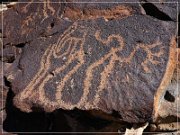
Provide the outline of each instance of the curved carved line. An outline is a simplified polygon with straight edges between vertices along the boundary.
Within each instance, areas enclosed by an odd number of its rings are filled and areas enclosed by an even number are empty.
[[[96,105],[100,100],[100,92],[102,92],[106,87],[108,80],[108,78],[112,71],[114,67],[116,58],[113,56],[112,56],[110,61],[108,65],[105,67],[103,72],[101,72],[101,79],[99,80],[101,80],[100,84],[98,88],[98,90],[95,96],[94,104]]]
[[[20,100],[22,100],[26,98],[29,98],[32,92],[36,86],[37,85],[38,85],[41,79],[43,79],[46,73],[45,74],[45,70],[49,68],[49,64],[46,63],[49,63],[49,59],[46,58],[49,58],[51,55],[51,53],[53,46],[50,46],[50,48],[49,46],[42,57],[40,65],[40,69],[39,70],[35,76],[25,89],[20,93]]]

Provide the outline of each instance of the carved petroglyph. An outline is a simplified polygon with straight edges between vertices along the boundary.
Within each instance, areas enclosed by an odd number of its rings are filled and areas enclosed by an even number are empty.
[[[48,104],[52,106],[58,106],[62,108],[66,108],[71,109],[75,107],[81,108],[79,107],[91,108],[95,107],[100,101],[101,97],[100,96],[101,92],[107,87],[109,75],[111,75],[115,67],[115,63],[122,63],[131,64],[136,52],[140,49],[147,53],[145,60],[138,65],[141,66],[145,73],[152,71],[148,66],[149,62],[155,65],[161,64],[158,60],[154,60],[154,57],[159,57],[164,54],[162,46],[161,48],[162,43],[158,40],[151,44],[146,44],[140,43],[136,44],[132,51],[128,57],[122,57],[117,55],[117,52],[122,52],[126,45],[123,37],[119,34],[111,34],[106,38],[102,38],[101,35],[102,34],[100,30],[97,30],[94,34],[95,39],[99,43],[98,45],[110,46],[110,43],[115,40],[119,43],[116,47],[112,47],[107,53],[100,58],[95,61],[88,66],[84,74],[85,78],[82,83],[83,83],[83,92],[81,98],[77,104],[73,104],[69,102],[64,102],[62,99],[62,91],[66,91],[64,86],[67,85],[68,80],[71,80],[73,75],[86,63],[85,56],[85,52],[83,46],[86,46],[85,42],[88,37],[89,32],[89,28],[83,26],[79,26],[78,23],[75,23],[67,29],[58,40],[56,44],[50,45],[49,46],[44,53],[41,59],[40,65],[40,69],[32,79],[25,89],[25,90],[21,92],[19,96],[21,101],[32,97],[32,93],[36,92],[39,96],[39,101],[43,104]],[[79,61],[59,80],[56,87],[55,101],[51,101],[46,97],[45,92],[45,84],[49,81],[68,68],[69,65],[75,61]],[[100,75],[100,82],[98,86],[92,103],[88,102],[88,95],[89,95],[94,77],[95,73]],[[54,68],[53,75],[49,73],[52,66],[51,59],[65,60],[63,65]],[[94,72],[96,68],[103,65],[103,69],[101,73],[96,73]],[[156,48],[154,47],[160,46],[158,52],[157,50],[154,54],[151,49]],[[125,81],[127,82],[131,81],[129,75],[126,75]],[[73,35],[75,31],[81,32],[77,37]],[[108,60],[108,64],[104,65],[104,62]]]
[[[26,4],[27,5],[22,8],[22,12],[27,13],[28,11],[28,9],[27,8],[35,1],[33,0],[30,1]]]
[[[45,18],[47,18],[49,16],[48,11],[50,11],[52,16],[53,15],[55,14],[55,9],[50,5],[50,1],[48,0],[44,0],[46,1],[42,4],[44,4],[43,7],[43,13]]]
[[[42,11],[42,13],[44,17],[44,19],[43,20],[47,18],[48,18],[49,15],[53,15],[51,16],[55,15],[56,11],[51,4],[53,3],[49,1],[51,0],[45,0],[44,2],[40,2],[34,3],[34,0],[32,0],[28,2],[27,3],[26,5],[22,7],[22,11],[23,13],[27,13],[29,9],[30,5],[36,4],[37,5],[41,5],[42,3],[42,7],[40,6],[38,6],[37,11],[34,15],[33,17],[34,19],[36,15],[37,17],[36,13],[38,13]],[[29,19],[29,15],[25,20],[26,22],[26,19]],[[39,13],[38,18],[40,15]],[[31,19],[30,21],[32,21]]]

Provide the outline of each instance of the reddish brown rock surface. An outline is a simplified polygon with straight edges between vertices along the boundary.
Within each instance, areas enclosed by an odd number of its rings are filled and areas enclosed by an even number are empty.
[[[13,8],[4,12],[4,45],[22,47],[21,51],[13,63],[11,72],[7,74],[7,78],[12,84],[12,89],[15,94],[14,102],[17,107],[24,111],[30,111],[34,107],[40,107],[47,111],[52,111],[59,108],[70,110],[74,108],[85,110],[101,110],[110,114],[113,110],[119,112],[120,119],[130,122],[143,122],[152,118],[153,112],[156,114],[159,99],[173,72],[175,65],[175,23],[170,21],[166,22],[141,14],[139,4],[81,4],[69,3],[71,4],[43,3],[18,3]]]
[[[97,129],[89,125],[76,118],[76,111],[72,111],[73,116],[69,113],[63,112],[62,114],[65,118],[59,116],[52,120],[53,126],[51,127],[44,113],[36,115],[32,113],[28,114],[21,112],[13,107],[8,107],[6,110],[8,114],[5,124],[6,130],[12,131],[22,131],[26,126],[21,123],[16,127],[12,127],[20,122],[9,122],[20,113],[24,118],[34,116],[45,124],[40,127],[40,131],[46,131],[48,126],[53,131],[58,130],[59,121],[68,121],[64,126],[64,130],[69,131],[117,131],[118,127],[123,126],[123,132],[126,125],[122,125],[118,122],[123,121],[131,123],[140,123],[150,121],[154,118],[154,121],[158,122],[159,118],[171,115],[175,115],[177,101],[175,96],[171,97],[166,91],[166,87],[171,79],[176,63],[176,44],[175,37],[176,26],[174,14],[175,12],[171,5],[164,4],[166,10],[161,10],[160,5],[153,4],[162,12],[164,12],[164,17],[151,14],[143,4],[137,3],[134,4],[130,3],[72,3],[73,1],[68,1],[69,3],[52,3],[48,1],[45,3],[18,3],[7,10],[3,12],[3,46],[4,51],[3,60],[6,65],[5,78],[10,85],[11,99],[9,98],[8,104],[11,104],[13,97],[13,104],[24,112],[43,110],[50,112],[60,108],[67,110],[77,109],[90,111],[88,114],[105,119],[115,123],[107,123]],[[162,100],[164,95],[175,102],[171,103]],[[160,110],[171,106],[173,111]],[[26,132],[32,129],[27,127]],[[9,128],[7,128],[8,123],[11,123]],[[14,111],[14,115],[8,115]],[[32,131],[38,131],[34,127]],[[73,120],[75,123],[68,123]],[[170,93],[175,91],[172,89]],[[99,120],[103,123],[103,119]]]

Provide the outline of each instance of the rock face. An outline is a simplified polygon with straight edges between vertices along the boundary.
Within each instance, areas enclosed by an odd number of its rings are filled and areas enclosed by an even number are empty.
[[[179,99],[180,99],[178,92],[178,87],[180,84],[180,49],[177,49],[177,63],[176,68],[174,72],[173,76],[171,80],[171,82],[164,93],[164,95],[161,99],[159,105],[158,111],[157,112],[158,116],[155,122],[157,126],[156,130],[163,131],[172,130],[170,131],[180,130],[180,125],[179,120],[180,116],[180,112],[178,108],[180,107],[180,103]]]
[[[31,2],[25,3],[18,3],[11,8],[3,13],[3,28],[4,46],[18,47],[18,54],[12,65],[9,67],[9,71],[6,75],[12,86],[12,90],[15,94],[14,100],[14,104],[23,111],[29,112],[36,108],[42,108],[46,111],[50,112],[60,108],[67,110],[71,110],[75,108],[83,110],[100,110],[109,114],[115,111],[119,113],[119,119],[129,122],[134,123],[149,121],[152,117],[157,118],[159,101],[173,73],[176,64],[175,57],[175,53],[176,43],[175,39],[176,23],[171,21],[163,21],[144,14],[139,3],[130,4],[116,3],[100,3],[96,4],[90,3],[52,3],[49,0],[45,3],[35,3]]]
[[[167,88],[167,90],[164,95],[164,99],[166,100],[162,100],[159,107],[159,115],[160,117],[177,116],[179,119],[180,115],[180,110],[178,109],[180,106],[179,102],[180,104],[179,97],[180,99],[178,92],[178,87],[180,83],[180,77],[179,79],[180,71],[180,48],[178,51],[178,58],[177,62],[178,62],[170,84]],[[164,108],[169,108],[168,110],[162,109]]]

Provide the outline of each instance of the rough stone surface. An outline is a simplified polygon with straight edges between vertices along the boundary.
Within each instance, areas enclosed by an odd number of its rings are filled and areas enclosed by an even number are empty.
[[[165,131],[169,130],[173,131],[180,130],[180,122],[179,124],[180,117],[180,113],[179,109],[180,107],[180,103],[179,98],[180,100],[179,94],[180,76],[180,49],[177,49],[177,63],[176,68],[174,72],[173,77],[171,80],[171,82],[164,93],[160,101],[158,112],[158,117],[155,122],[157,124],[157,128],[154,129],[157,131]]]
[[[167,88],[164,94],[164,97],[161,102],[159,110],[159,115],[160,117],[175,116],[179,118],[180,118],[180,112],[179,107],[180,109],[180,103],[179,90],[178,88],[180,84],[180,49],[178,49],[178,53],[177,57],[178,56],[176,68],[174,72],[173,77],[170,84]],[[169,108],[165,110],[164,108]]]
[[[119,114],[119,119],[125,121],[135,123],[149,121],[153,115],[153,110],[156,119],[159,100],[173,72],[175,65],[175,35],[176,23],[172,21],[163,21],[143,14],[139,3],[135,4],[124,4],[120,3],[110,4],[78,4],[72,3],[68,4],[58,3],[52,3],[48,1],[47,3],[19,3],[14,6],[3,13],[4,33],[4,46],[11,46],[12,52],[16,52],[17,56],[10,68],[11,70],[7,74],[7,79],[11,82],[12,90],[15,94],[14,103],[17,107],[24,111],[29,112],[36,108],[41,108],[49,112],[59,108],[70,110],[77,108],[83,110],[101,110],[107,113],[111,113],[116,110]],[[16,51],[12,50],[14,46],[19,49]]]

